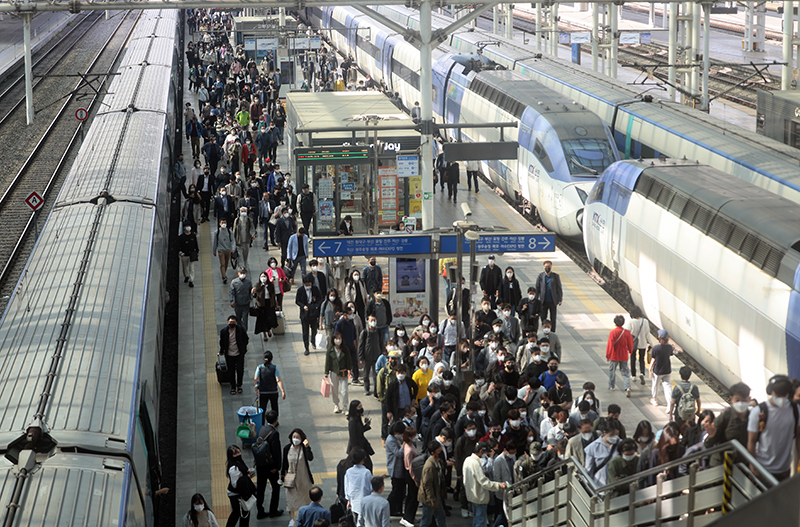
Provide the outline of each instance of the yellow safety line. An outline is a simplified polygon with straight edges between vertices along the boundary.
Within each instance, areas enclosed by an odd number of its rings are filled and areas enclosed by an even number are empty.
[[[231,511],[227,493],[227,479],[225,475],[226,456],[225,452],[226,446],[221,387],[216,379],[215,365],[217,358],[217,326],[215,308],[215,288],[213,274],[215,265],[210,250],[201,250],[200,255],[203,301],[203,313],[206,363],[206,381],[207,395],[211,482],[212,486],[212,501],[215,514],[220,521],[225,520]],[[200,225],[199,236],[202,241],[201,247],[210,240],[210,221]]]

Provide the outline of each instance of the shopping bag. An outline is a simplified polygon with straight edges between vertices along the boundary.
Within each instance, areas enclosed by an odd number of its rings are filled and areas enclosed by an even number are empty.
[[[325,334],[320,332],[316,334],[315,341],[315,348],[320,350],[325,349],[325,345],[327,340],[327,338]]]
[[[329,398],[331,395],[331,384],[329,380],[329,379],[323,377],[321,381],[321,385],[320,390],[321,393],[324,398]]]

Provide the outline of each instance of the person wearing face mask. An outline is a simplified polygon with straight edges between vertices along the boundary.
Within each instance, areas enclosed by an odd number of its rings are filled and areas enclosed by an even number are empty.
[[[658,441],[649,454],[649,457],[645,457],[644,453],[640,457],[637,470],[639,472],[653,468],[675,461],[683,456],[686,450],[684,446],[680,444],[680,432],[678,428],[674,423],[670,422],[661,430]],[[639,488],[656,485],[657,474],[652,474],[640,479]],[[674,479],[680,476],[679,469],[676,465],[671,468],[666,469],[661,473],[665,475],[666,480]]]
[[[240,325],[246,333],[248,327],[249,311],[253,285],[247,276],[247,270],[243,267],[238,268],[238,275],[236,279],[232,280],[230,287],[230,305],[234,310]]]
[[[481,271],[479,279],[479,283],[484,297],[488,297],[490,301],[492,310],[497,307],[497,296],[503,277],[502,271],[495,265],[495,256],[491,254],[488,258],[488,263]]]
[[[395,326],[393,338],[397,345],[400,350],[404,352],[410,340],[410,336],[407,332],[403,323],[401,322]],[[407,355],[403,354],[403,362],[406,362]]]
[[[457,436],[455,443],[453,456],[455,463],[454,467],[456,474],[457,484],[456,489],[458,490],[457,497],[461,506],[461,514],[462,518],[469,518],[469,504],[466,493],[463,474],[463,466],[466,459],[473,453],[479,438],[477,428],[473,421],[467,422],[462,434]]]
[[[331,396],[334,403],[334,413],[341,413],[341,408],[346,408],[348,404],[348,375],[353,368],[352,363],[352,356],[350,350],[344,342],[344,338],[341,332],[334,332],[332,336],[332,342],[327,351],[324,370],[325,376],[332,384]]]
[[[350,215],[346,215],[341,222],[339,226],[338,230],[342,235],[347,236],[352,236],[354,232],[353,229],[352,218]]]
[[[201,200],[200,201],[201,218],[200,223],[203,223],[209,221],[209,214],[211,198],[215,191],[215,179],[211,174],[210,168],[206,166],[201,174],[198,175],[196,187],[199,191]]]
[[[426,459],[419,478],[418,499],[422,506],[422,518],[419,527],[430,527],[435,522],[440,527],[446,527],[446,521],[441,490],[442,475],[444,471],[443,455],[444,447],[440,441],[432,441],[426,446],[430,456]]]
[[[310,191],[308,183],[304,183],[301,188],[301,192],[298,198],[298,203],[297,208],[303,223],[303,226],[308,232],[311,227],[311,223],[317,211],[317,205],[314,193]]]
[[[543,356],[547,357],[548,352],[550,357],[557,357],[561,362],[562,358],[561,351],[562,349],[560,339],[552,329],[552,324],[550,320],[543,320],[542,325],[542,330],[538,336],[539,344],[540,348],[546,345],[548,349],[546,354],[543,350]],[[546,344],[542,342],[546,340]]]
[[[412,378],[408,373],[408,367],[404,364],[400,364],[396,366],[394,375],[386,387],[384,397],[384,404],[383,404],[388,422],[395,422],[401,419],[406,414],[404,410],[416,401],[419,388]]]
[[[281,474],[286,492],[286,505],[290,515],[290,525],[293,526],[300,508],[311,504],[309,493],[314,484],[313,474],[310,470],[309,462],[313,460],[314,456],[308,440],[303,430],[295,427],[288,435],[288,444],[284,446]]]
[[[563,291],[559,274],[552,271],[552,262],[548,260],[543,263],[544,271],[538,275],[535,286],[542,308],[540,316],[542,320],[548,319],[552,321],[552,331],[556,332],[557,307],[561,305],[563,300]]]
[[[461,313],[460,318],[462,326],[469,321],[471,312],[471,292],[467,286],[464,278],[453,277],[453,285],[460,282],[461,286],[459,290],[455,285],[447,290],[445,309],[448,316],[456,316],[455,307],[456,295],[460,289],[461,297],[458,300]],[[439,333],[443,332],[441,326]],[[465,334],[462,328],[462,335]]]
[[[495,456],[492,466],[492,473],[491,480],[499,483],[512,484],[514,480],[513,471],[513,467],[517,457],[518,445],[512,441],[506,441],[503,445],[502,452]],[[496,525],[507,525],[503,511],[500,509],[497,515],[502,515],[500,520],[496,521]],[[495,498],[501,502],[503,499],[503,490],[499,490],[495,492]]]
[[[350,454],[357,449],[363,451],[363,465],[371,472],[373,468],[371,457],[375,453],[370,443],[365,437],[365,433],[371,429],[371,418],[363,418],[364,411],[363,404],[358,400],[352,400],[348,409],[348,430],[349,438],[346,452]],[[354,462],[356,457],[354,453]]]
[[[278,220],[275,226],[275,240],[281,251],[281,268],[285,267],[287,256],[287,251],[289,244],[290,238],[295,235],[297,228],[296,220],[294,218],[291,214],[291,209],[287,208],[283,208],[281,212],[282,218]]]
[[[637,474],[638,470],[639,458],[635,442],[631,439],[626,439],[620,443],[619,452],[608,464],[608,483],[611,484],[615,482]],[[628,494],[629,490],[628,486],[615,487],[611,492],[611,498]]]
[[[239,209],[239,215],[235,220],[233,224],[233,232],[241,262],[244,268],[248,270],[249,250],[251,245],[257,234],[255,223],[248,213],[246,206]]]
[[[428,385],[433,377],[433,372],[430,368],[430,360],[426,357],[420,357],[417,362],[417,367],[412,376],[413,381],[418,385],[417,400],[418,403],[427,397],[427,393]]]
[[[491,300],[487,297],[485,297],[481,300],[480,309],[475,312],[475,325],[473,334],[476,336],[482,336],[492,332],[492,324],[497,317],[497,313],[491,308]],[[479,347],[483,347],[486,345],[485,341],[481,339],[475,339],[474,344]]]
[[[392,490],[387,500],[389,504],[389,516],[401,516],[403,512],[403,502],[405,495],[405,488],[403,442],[403,437],[406,427],[402,422],[395,422],[391,428],[390,433],[386,439],[385,445],[387,472],[391,480],[392,486]]]
[[[619,423],[617,419],[611,418],[603,419],[598,425],[596,430],[602,435],[585,448],[585,467],[589,475],[594,478],[595,484],[599,487],[605,486],[608,481],[608,464],[618,452],[620,439],[619,434]]]
[[[299,313],[302,327],[304,350],[304,355],[308,356],[310,352],[309,350],[310,342],[315,342],[320,312],[321,294],[318,288],[313,285],[313,279],[308,275],[303,276],[303,287],[298,288],[296,295],[295,302],[300,311]]]
[[[553,404],[559,406],[568,412],[572,405],[573,398],[571,389],[568,378],[565,374],[559,372],[555,378],[555,384],[548,391],[548,395]]]
[[[368,296],[367,291],[362,279],[360,270],[354,269],[346,283],[344,296],[347,303],[352,302],[355,307],[356,313],[362,324],[366,326],[366,309]]]
[[[256,300],[256,318],[254,334],[263,334],[263,339],[266,343],[272,335],[272,329],[276,328],[278,324],[276,312],[277,308],[276,296],[274,290],[270,285],[268,276],[269,270],[260,274],[259,279],[253,287],[251,293]]]
[[[254,469],[249,469],[243,460],[241,454],[241,450],[237,445],[232,445],[227,448],[226,473],[229,480],[229,484],[227,488],[227,495],[231,505],[230,514],[227,521],[226,527],[248,527],[250,522],[250,514],[242,515],[239,502],[241,494],[251,492],[254,486],[250,479],[255,473]]]
[[[598,437],[594,431],[592,421],[588,419],[583,419],[578,422],[577,427],[579,433],[569,439],[565,452],[565,458],[575,457],[583,466],[585,463],[585,449]],[[634,441],[630,440],[634,447],[634,452],[636,449],[636,445]]]
[[[351,303],[344,306],[344,312],[336,322],[333,329],[334,333],[338,332],[342,334],[343,338],[343,343],[350,351],[352,370],[351,368],[352,382],[356,385],[360,383],[359,378],[358,358],[357,354],[358,346],[357,340],[360,332],[355,322],[361,322],[355,314],[355,310]]]
[[[538,332],[541,308],[540,302],[537,297],[535,287],[529,287],[527,290],[527,295],[522,297],[517,304],[517,313],[520,319],[521,331],[526,332],[531,331],[535,333]]]
[[[465,331],[463,322],[457,321],[455,313],[449,313],[447,318],[439,325],[439,333],[442,337],[444,342],[443,355],[444,362],[449,364],[451,355],[455,352],[458,342],[458,331],[463,336]]]
[[[377,387],[377,374],[373,368],[378,358],[383,353],[384,345],[382,332],[377,330],[377,321],[376,316],[372,315],[367,318],[367,326],[362,332],[359,338],[358,347],[358,352],[359,364],[364,366],[364,381],[365,395],[371,395],[370,388],[370,374],[375,378],[374,386]]]
[[[188,283],[189,287],[194,287],[193,281],[194,277],[194,264],[199,258],[199,248],[196,235],[193,231],[191,225],[184,225],[184,232],[179,236],[178,241],[179,255],[181,259],[182,269],[184,277],[184,283]]]
[[[389,327],[392,322],[392,316],[391,307],[388,301],[384,299],[383,295],[379,292],[375,292],[374,299],[369,302],[366,309],[367,316],[374,316],[377,322],[377,328],[382,334],[383,342],[387,342],[389,339]]]
[[[320,291],[323,297],[323,298],[328,296],[328,292],[330,285],[328,282],[327,277],[324,271],[325,265],[324,260],[311,259],[309,262],[310,274],[313,279],[313,283]]]
[[[747,449],[764,469],[775,477],[779,482],[790,477],[792,458],[792,443],[800,447],[800,422],[797,404],[790,399],[794,392],[791,379],[785,375],[775,375],[769,381],[766,388],[767,400],[750,409],[747,426],[748,438]],[[751,467],[754,474],[758,475],[755,469]]]
[[[290,270],[290,279],[294,279],[294,274],[299,266],[304,277],[307,272],[307,261],[310,254],[309,249],[309,239],[305,228],[300,227],[296,233],[290,236],[287,246],[287,260]]]
[[[375,396],[381,403],[381,438],[384,442],[389,432],[389,423],[392,421],[394,413],[386,405],[386,392],[387,388],[396,378],[396,371],[399,363],[400,355],[393,341],[389,340],[386,345],[388,353],[380,356],[374,367],[377,371],[377,376],[375,388]]]
[[[181,220],[184,226],[190,226],[193,231],[197,232],[197,226],[202,222],[201,198],[194,183],[189,185],[189,190],[187,194],[187,198],[184,203],[181,209]]]
[[[504,304],[508,304],[512,316],[516,314],[516,307],[520,304],[522,297],[522,293],[518,279],[516,277],[513,267],[510,266],[505,269],[503,277],[498,290],[498,302]]]
[[[377,292],[381,292],[383,287],[383,275],[381,267],[378,265],[375,257],[370,257],[367,265],[363,270],[361,275],[368,294],[370,297]]]
[[[254,172],[254,164],[257,158],[257,152],[254,144],[253,144],[250,132],[248,131],[245,142],[242,146],[242,158],[244,166],[245,177],[251,177]]]
[[[441,391],[442,385],[440,381],[435,381],[428,384],[426,397],[419,401],[420,411],[419,410],[420,424],[420,433],[424,438],[431,422],[433,416],[438,413],[442,402],[442,395]]]
[[[224,220],[231,228],[237,211],[235,199],[228,194],[228,190],[224,187],[220,187],[219,194],[215,199],[215,216],[220,225]]]
[[[729,388],[730,406],[721,411],[709,428],[708,434],[703,443],[707,449],[734,439],[746,446],[749,437],[747,427],[751,406],[750,387],[746,384],[741,382],[733,385]],[[722,454],[712,455],[710,462],[711,467],[723,464]]]
[[[244,364],[244,356],[247,351],[248,337],[246,332],[242,327],[238,325],[236,316],[232,315],[228,317],[227,326],[222,329],[219,336],[219,354],[225,355],[231,382],[231,394],[242,393],[242,388]]]
[[[181,527],[197,527],[200,525],[211,527],[220,527],[218,521],[202,495],[198,493],[192,496],[191,501],[192,507],[186,514],[182,521]]]
[[[331,338],[333,334],[333,329],[336,322],[337,315],[343,312],[344,308],[338,295],[338,293],[334,288],[326,293],[319,290],[325,299],[321,306],[319,320],[319,331],[325,332],[326,340],[325,349],[330,349],[331,345]],[[319,273],[320,282],[324,282],[324,275]]]

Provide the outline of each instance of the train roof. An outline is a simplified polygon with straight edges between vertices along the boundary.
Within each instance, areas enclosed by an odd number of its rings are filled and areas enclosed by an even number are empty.
[[[536,82],[531,82],[530,78],[510,70],[485,70],[474,76],[470,86],[471,90],[479,92],[479,85],[484,84],[496,88],[505,94],[526,105],[535,107],[539,113],[558,113],[582,108],[574,104],[573,101],[548,87]]]
[[[90,254],[74,315],[63,350],[63,356],[46,412],[51,433],[63,447],[71,443],[102,448],[110,441],[125,445],[132,416],[133,386],[130,380],[135,378],[142,330],[141,317],[129,315],[144,313],[149,259],[152,228],[155,209],[136,203],[118,202],[103,208],[96,232],[95,250]],[[53,209],[28,262],[16,294],[12,296],[0,325],[0,437],[0,449],[17,438],[34,415],[61,332],[67,306],[80,273],[81,264],[98,210],[97,206],[88,203]]]

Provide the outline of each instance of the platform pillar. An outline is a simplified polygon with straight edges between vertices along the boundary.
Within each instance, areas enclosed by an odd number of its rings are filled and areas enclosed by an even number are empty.
[[[493,8],[493,12],[492,33],[497,35],[498,31],[498,22],[499,10],[497,5],[496,4]]]
[[[707,112],[709,111],[710,101],[708,88],[710,61],[710,12],[712,4],[707,3],[703,5],[704,26],[703,45],[703,62],[702,85],[702,95],[701,110]]]
[[[31,45],[31,23],[32,15],[28,13],[22,15],[23,23],[24,51],[24,63],[25,85],[26,100],[27,120],[28,125],[33,124],[34,118],[34,112],[32,86],[32,68]]]
[[[598,71],[599,31],[598,32],[599,18],[599,3],[592,3],[592,32],[591,41],[592,65],[592,69],[595,73]]]
[[[285,7],[279,7],[279,25],[282,29],[286,25],[285,18],[286,12]]]
[[[513,39],[513,10],[514,4],[506,4],[506,38]]]
[[[536,5],[536,48],[538,52],[542,52],[542,22],[541,24],[542,16],[542,6],[541,2],[537,2]]]
[[[558,42],[559,38],[558,17],[558,3],[554,3],[550,10],[551,39],[550,46],[550,52],[554,57],[558,57]]]
[[[618,46],[619,41],[618,34],[618,27],[619,15],[621,11],[620,7],[615,3],[611,3],[610,28],[610,43],[609,76],[613,78],[617,78]]]
[[[793,46],[792,48],[793,32],[793,11],[794,1],[784,1],[783,6],[784,10],[783,15],[783,60],[781,82],[781,90],[789,90],[791,85],[792,64]]]
[[[421,41],[420,52],[420,103],[422,128],[421,143],[421,161],[420,165],[422,188],[422,230],[434,229],[433,174],[432,92],[432,8],[430,0],[423,0],[419,5],[420,19],[420,37]]]
[[[700,62],[699,63],[700,43],[700,31],[701,5],[696,3],[692,7],[692,36],[691,51],[692,55],[691,60],[692,69],[691,78],[691,90],[694,100],[696,100],[696,96],[699,92]]]
[[[675,66],[677,58],[677,42],[678,20],[678,5],[675,1],[669,4],[669,26],[668,71],[668,98],[674,102],[675,96],[676,70]]]
[[[648,24],[651,28],[655,27],[655,4],[650,2],[649,7],[648,20]]]

